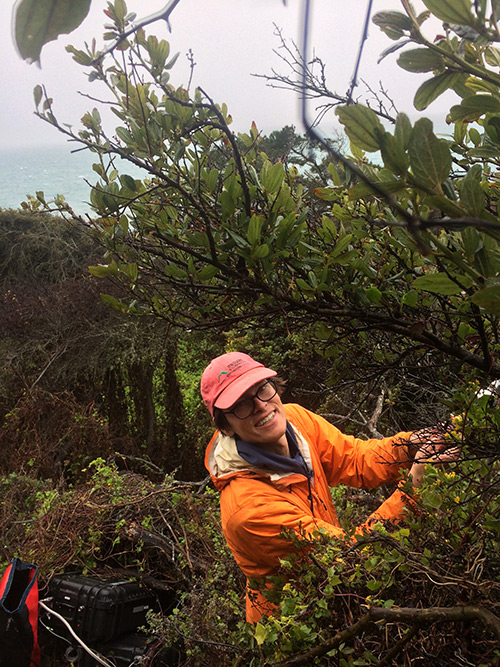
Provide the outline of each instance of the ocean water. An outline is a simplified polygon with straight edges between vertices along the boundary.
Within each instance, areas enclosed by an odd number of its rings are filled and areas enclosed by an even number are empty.
[[[76,143],[61,146],[27,147],[16,149],[0,150],[0,208],[19,208],[22,201],[26,201],[28,194],[35,196],[36,191],[43,191],[46,199],[50,199],[61,193],[77,214],[92,214],[89,203],[90,197],[90,184],[95,184],[99,178],[92,168],[92,164],[97,161],[96,156],[88,151],[70,152],[75,149]],[[140,170],[133,165],[128,164],[123,172],[139,178]]]

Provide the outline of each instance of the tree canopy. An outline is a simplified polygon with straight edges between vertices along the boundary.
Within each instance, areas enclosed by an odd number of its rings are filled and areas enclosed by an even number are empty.
[[[191,328],[219,328],[250,320],[265,323],[282,316],[294,327],[314,323],[317,346],[335,346],[339,332],[361,336],[369,332],[399,340],[401,347],[434,350],[495,378],[500,374],[493,350],[500,299],[497,283],[499,267],[495,174],[498,147],[495,132],[496,75],[488,65],[496,52],[485,27],[483,41],[465,41],[452,32],[435,42],[422,36],[421,27],[430,13],[416,17],[406,2],[406,12],[380,12],[373,20],[392,37],[401,37],[392,50],[419,44],[417,49],[404,48],[398,61],[409,70],[436,70],[417,93],[417,101],[425,107],[441,91],[452,86],[460,98],[447,117],[455,126],[450,138],[437,137],[430,120],[423,118],[412,125],[405,113],[398,114],[392,131],[383,125],[374,110],[360,105],[338,105],[335,110],[351,142],[352,159],[363,179],[346,188],[345,173],[332,162],[328,168],[330,182],[306,193],[302,167],[270,160],[261,147],[262,138],[254,125],[247,134],[234,135],[227,107],[214,103],[206,92],[173,87],[169,81],[174,62],[167,42],[138,30],[120,45],[120,52],[106,53],[94,44],[84,51],[69,46],[75,60],[89,71],[89,79],[104,84],[111,95],[108,104],[119,123],[112,131],[106,129],[97,106],[82,118],[82,130],[70,130],[55,115],[51,99],[39,87],[34,91],[39,116],[96,154],[95,169],[100,178],[90,197],[97,216],[93,229],[108,250],[108,263],[91,268],[94,275],[115,277],[128,285],[131,295],[129,302],[106,296],[107,303],[128,312],[154,312],[174,324]],[[115,27],[104,35],[111,42],[127,28],[130,18],[122,1],[107,11]],[[114,168],[113,156],[118,156],[144,169],[147,176],[140,180]],[[314,201],[328,202],[320,216]],[[370,162],[367,155],[379,152],[381,161]]]

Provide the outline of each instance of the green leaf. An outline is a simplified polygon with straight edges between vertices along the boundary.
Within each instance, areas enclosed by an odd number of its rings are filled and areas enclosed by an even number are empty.
[[[465,256],[469,261],[473,258],[475,253],[482,247],[482,240],[481,236],[475,228],[469,226],[462,230],[461,235],[462,240],[464,249]]]
[[[403,304],[411,307],[415,307],[417,305],[419,296],[417,291],[415,290],[410,290],[410,291],[404,294],[401,300]]]
[[[422,494],[422,499],[425,506],[432,509],[437,509],[441,506],[443,501],[443,497],[440,493],[433,491],[429,490]]]
[[[43,91],[42,86],[38,85],[33,89],[33,93],[35,105],[38,110],[39,106],[43,96]]]
[[[296,278],[295,282],[298,288],[304,291],[312,291],[313,289],[310,284],[301,278]]]
[[[215,266],[211,265],[207,265],[202,269],[198,272],[198,276],[199,280],[203,282],[208,281],[214,277],[218,272],[219,269]]]
[[[167,264],[164,268],[164,272],[166,276],[172,277],[178,279],[184,279],[187,275],[185,270],[178,267],[173,264]]]
[[[248,248],[248,244],[247,240],[235,232],[230,229],[227,229],[227,232],[238,248],[242,249],[246,249]]]
[[[337,107],[336,113],[350,140],[354,145],[369,152],[374,152],[379,150],[379,137],[383,134],[384,129],[375,112],[361,105],[346,105]]]
[[[262,259],[266,257],[269,253],[269,246],[266,244],[262,244],[253,249],[251,253],[251,257],[254,259]]]
[[[490,519],[486,521],[485,521],[483,525],[486,529],[494,532],[498,535],[500,535],[500,519]]]
[[[133,284],[136,282],[138,275],[138,267],[136,263],[135,262],[133,263],[128,263],[125,270],[127,275],[129,278],[131,283]]]
[[[403,180],[391,179],[393,180],[375,181],[376,185],[384,191],[391,194],[396,193],[406,188],[406,182]],[[375,191],[368,183],[360,183],[349,189],[349,199],[354,200],[373,194]]]
[[[263,644],[266,639],[268,635],[268,631],[264,625],[263,625],[259,622],[258,621],[255,625],[254,635],[256,641],[259,646]]]
[[[493,114],[486,114],[483,122],[483,126],[489,139],[497,146],[483,146],[476,150],[486,149],[491,150],[495,150],[498,156],[498,146],[500,146],[500,116]]]
[[[270,166],[266,169],[263,168],[261,175],[261,183],[263,188],[269,193],[274,193],[278,191],[284,179],[284,169],[282,163],[279,162]]]
[[[442,195],[433,195],[425,198],[424,203],[431,208],[439,210],[450,217],[455,218],[459,218],[465,216],[465,211],[453,201]]]
[[[444,65],[444,58],[438,53],[429,48],[417,48],[408,50],[401,53],[397,61],[398,64],[401,68],[411,72],[427,72],[436,70],[440,68]]]
[[[452,106],[450,110],[449,117],[452,122],[464,121],[471,122],[475,121],[483,115],[490,113],[496,114],[500,113],[500,101],[492,95],[484,93],[479,93],[463,98],[460,104]]]
[[[124,234],[128,233],[129,229],[129,222],[127,217],[124,213],[119,217],[118,223]]]
[[[322,227],[321,231],[324,233],[327,238],[331,239],[335,239],[338,231],[336,226],[333,220],[331,220],[328,216],[324,215],[322,217]]]
[[[218,183],[219,173],[219,169],[213,168],[207,173],[206,178],[207,187],[211,193],[215,192]]]
[[[369,301],[375,305],[379,304],[382,296],[382,294],[379,289],[374,286],[373,286],[365,290],[365,294]]]
[[[433,15],[445,22],[453,24],[466,25],[475,25],[475,18],[471,11],[471,0],[423,0],[423,2]]]
[[[334,164],[330,162],[328,165],[328,171],[330,175],[335,186],[340,186],[341,182],[340,176],[338,171]]]
[[[116,264],[114,268],[110,265],[104,265],[101,264],[97,265],[88,267],[89,272],[96,277],[103,278],[115,273],[116,271]]]
[[[470,157],[489,158],[495,159],[500,157],[500,153],[499,149],[492,146],[485,146],[469,150],[467,154],[469,158]]]
[[[125,174],[121,175],[120,176],[120,181],[123,187],[128,189],[134,192],[135,191],[137,190],[137,184],[134,178],[129,175]]]
[[[253,245],[258,244],[260,240],[262,227],[264,220],[262,216],[252,215],[248,225],[247,232],[247,238],[250,244]]]
[[[127,11],[126,6],[124,0],[115,0],[114,5],[114,9],[116,17],[121,21],[125,18],[126,12]]]
[[[444,295],[454,295],[460,293],[463,289],[450,279],[446,273],[442,272],[440,272],[433,274],[427,274],[416,278],[413,282],[413,287],[418,290],[422,291],[426,291],[437,294]]]
[[[224,218],[230,217],[234,214],[235,206],[234,200],[231,195],[228,191],[224,190],[220,195],[219,200],[223,217]]]
[[[464,76],[460,73],[451,73],[445,72],[434,77],[424,82],[418,89],[414,98],[414,105],[417,110],[421,111],[425,109],[438,97],[444,92],[457,84]]]
[[[432,122],[426,118],[421,118],[415,124],[412,134],[409,147],[410,166],[414,176],[419,181],[424,185],[439,191],[441,188],[441,184],[449,175],[452,163],[452,157],[448,146],[446,142],[437,138],[433,133]]]
[[[132,145],[135,143],[132,135],[128,130],[123,127],[120,126],[116,128],[116,134],[121,141],[125,144],[128,145]]]
[[[407,15],[397,11],[380,11],[375,14],[372,19],[372,22],[380,28],[389,38],[394,40],[403,37],[406,31],[410,31],[412,28],[412,24],[411,20]]]
[[[89,11],[91,0],[46,0],[22,0],[15,6],[14,27],[14,37],[17,48],[22,58],[30,62],[35,62],[39,61],[41,50],[45,44],[56,39],[59,35],[70,33],[83,22]]]
[[[102,293],[100,296],[102,302],[108,306],[118,311],[123,312],[127,312],[127,306],[117,298],[111,295]]]
[[[500,286],[496,285],[487,287],[477,292],[471,297],[471,301],[476,305],[490,313],[497,315],[500,315]]]
[[[412,130],[412,126],[410,121],[407,115],[403,113],[400,113],[397,115],[395,127],[394,136],[398,144],[400,150],[407,151],[411,137]]]
[[[340,256],[349,245],[353,237],[353,234],[347,234],[338,240],[334,247],[332,253],[331,251],[330,257],[333,258]]]
[[[463,208],[473,217],[481,218],[485,212],[486,201],[486,197],[479,182],[473,178],[464,178],[460,183],[459,189],[460,193],[460,202]]]
[[[483,246],[474,254],[474,268],[480,272],[483,277],[493,277],[497,275],[499,270],[499,257],[498,252],[491,252],[490,250]]]
[[[397,175],[402,175],[406,173],[409,166],[409,160],[408,156],[396,138],[388,132],[386,132],[380,137],[381,155],[385,166]]]
[[[84,66],[90,66],[93,60],[92,56],[83,51],[79,50],[72,46],[68,45],[65,50],[73,55],[73,60],[77,63]],[[97,74],[95,71],[93,74]]]
[[[367,588],[371,591],[375,591],[379,590],[382,585],[382,581],[368,580],[366,584]]]
[[[338,191],[334,188],[330,187],[321,187],[313,189],[313,194],[320,199],[326,201],[334,201],[339,199],[339,195]]]

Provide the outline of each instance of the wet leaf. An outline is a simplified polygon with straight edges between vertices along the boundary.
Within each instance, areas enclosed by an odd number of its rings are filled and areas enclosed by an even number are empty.
[[[413,287],[418,290],[422,291],[426,291],[437,294],[444,295],[454,295],[461,292],[462,288],[449,278],[447,274],[443,272],[438,272],[438,273],[421,276],[413,281]]]
[[[422,0],[426,7],[438,18],[447,23],[463,25],[475,25],[475,18],[471,11],[471,4],[470,0]]]
[[[414,72],[427,72],[436,70],[443,66],[444,60],[440,54],[427,48],[418,48],[416,49],[411,49],[401,53],[397,61],[398,65],[407,71]]]
[[[407,15],[397,11],[380,11],[375,14],[372,19],[372,22],[376,25],[391,39],[398,39],[405,35],[405,31],[409,32],[412,27],[411,19]]]
[[[421,111],[425,109],[444,92],[458,84],[462,80],[463,76],[461,73],[448,73],[446,72],[424,82],[418,89],[414,98],[414,105],[417,110]]]
[[[439,190],[442,182],[448,177],[451,168],[452,160],[451,154],[448,146],[445,141],[437,138],[433,132],[432,122],[429,119],[423,118],[416,122],[413,130],[409,148],[410,165],[415,178],[424,185]]]
[[[471,297],[471,301],[476,305],[485,310],[496,315],[500,315],[500,286],[494,285],[495,286],[490,286],[478,291]]]
[[[337,107],[336,113],[346,132],[351,142],[362,149],[371,152],[379,151],[379,137],[384,133],[384,129],[374,111],[361,105],[346,105]]]
[[[42,47],[49,42],[55,40],[60,34],[68,34],[81,24],[87,15],[90,7],[91,0],[46,0],[22,0],[16,5],[14,20],[14,37],[16,46],[22,58],[30,62],[39,62]]]
[[[489,113],[497,114],[500,113],[500,101],[492,95],[486,94],[474,94],[464,98],[459,105],[452,106],[450,110],[450,119],[455,122],[464,120],[470,122],[475,121],[483,115]]]

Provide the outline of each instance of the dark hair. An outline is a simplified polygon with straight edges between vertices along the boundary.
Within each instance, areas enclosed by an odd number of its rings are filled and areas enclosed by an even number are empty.
[[[213,419],[216,427],[219,431],[224,432],[230,429],[230,427],[225,414],[224,411],[218,408],[214,407],[213,414]],[[285,389],[286,385],[286,381],[279,376],[274,376],[267,379],[274,383],[276,387],[278,395],[281,396]]]

